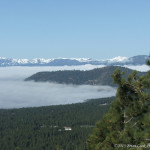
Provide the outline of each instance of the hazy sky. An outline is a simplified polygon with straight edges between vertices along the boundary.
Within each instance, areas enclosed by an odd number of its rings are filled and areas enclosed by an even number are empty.
[[[74,0],[4,0],[0,0],[0,57],[21,58],[31,58],[42,57],[46,58],[61,57],[87,57],[97,59],[111,58],[119,55],[122,56],[132,56],[142,54],[148,55],[150,51],[150,0]]]

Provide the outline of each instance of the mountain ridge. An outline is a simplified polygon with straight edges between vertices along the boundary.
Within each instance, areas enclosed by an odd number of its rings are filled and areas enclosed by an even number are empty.
[[[124,76],[126,79],[128,75],[132,73],[133,70],[124,67],[112,66],[105,66],[107,67],[93,69],[93,70],[84,71],[76,70],[69,70],[59,71],[55,71],[49,72],[51,71],[40,72],[36,73],[29,77],[24,80],[27,81],[44,82],[52,82],[61,84],[65,84],[82,85],[102,85],[115,86],[115,85],[111,76],[116,69],[118,68],[122,71],[126,72],[126,74]],[[146,73],[142,72],[138,72],[138,75],[143,75]]]
[[[148,57],[147,55],[136,55],[138,56],[128,57],[124,57],[118,56],[111,59],[99,60],[94,60],[90,58],[54,58],[46,59],[42,58],[28,59],[14,59],[10,58],[0,57],[0,67],[15,66],[66,66],[64,65],[69,66],[84,65],[88,64],[95,65],[141,65],[145,64],[145,62]]]

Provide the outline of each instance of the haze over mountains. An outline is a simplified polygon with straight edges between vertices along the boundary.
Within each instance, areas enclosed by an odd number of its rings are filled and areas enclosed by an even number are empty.
[[[1,67],[14,66],[65,66],[65,65],[69,66],[84,65],[88,64],[95,65],[145,65],[145,62],[148,57],[147,55],[137,55],[139,56],[134,56],[129,58],[125,57],[123,57],[119,56],[111,59],[101,60],[95,60],[88,58],[58,58],[46,59],[42,58],[28,59],[16,59],[6,58],[0,57],[0,65]]]

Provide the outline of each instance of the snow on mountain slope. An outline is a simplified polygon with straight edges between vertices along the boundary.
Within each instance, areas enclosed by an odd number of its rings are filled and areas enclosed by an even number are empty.
[[[140,56],[129,57],[131,58],[123,57],[119,56],[111,59],[101,60],[93,60],[89,58],[58,58],[46,59],[42,58],[28,59],[12,59],[8,58],[0,57],[0,65],[1,67],[8,66],[65,66],[65,65],[69,66],[73,66],[89,64],[94,65],[143,65],[145,64],[145,60],[149,57],[145,55],[138,55]]]
[[[130,61],[127,57],[123,57],[119,56],[108,60],[108,62],[126,62]]]

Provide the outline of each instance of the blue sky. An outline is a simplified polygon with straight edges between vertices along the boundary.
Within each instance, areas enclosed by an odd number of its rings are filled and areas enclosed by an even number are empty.
[[[12,0],[0,0],[0,57],[19,58],[35,58],[39,57],[50,58],[64,57],[68,58],[73,57],[86,57],[96,59],[102,59],[111,58],[117,56],[125,56],[127,57],[144,54],[148,55],[150,51],[150,0],[125,0],[127,1],[119,0]]]

